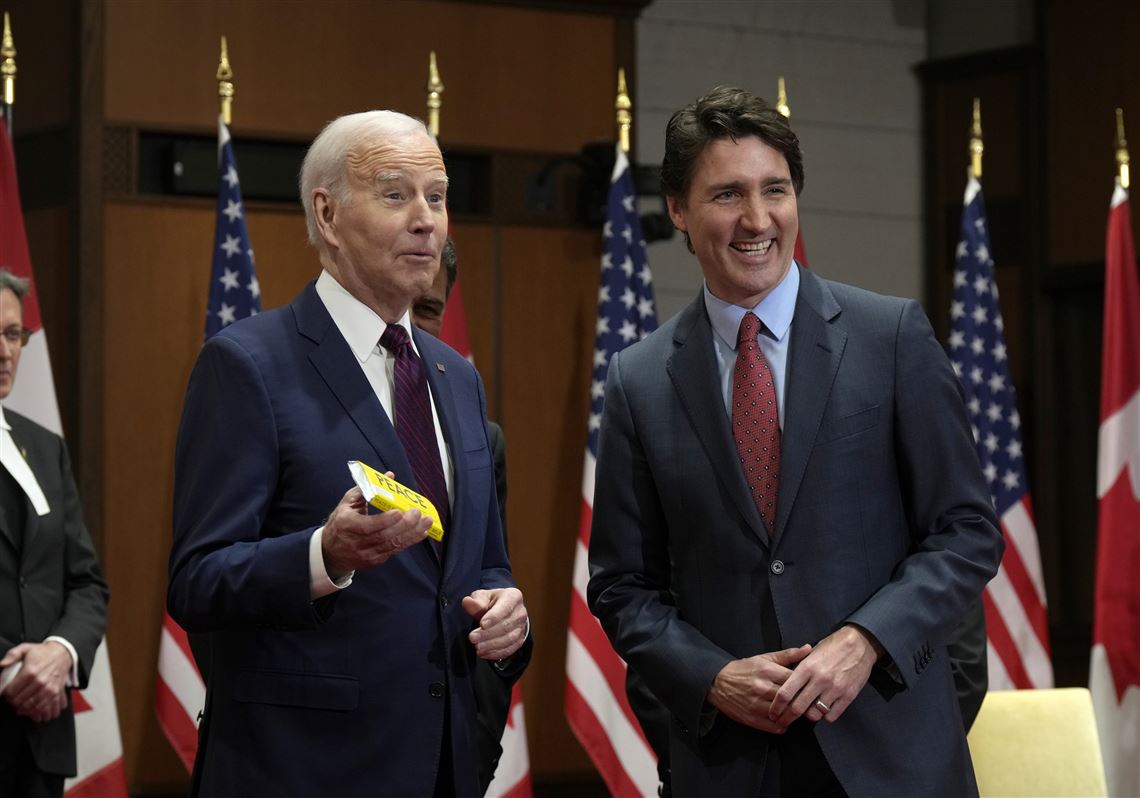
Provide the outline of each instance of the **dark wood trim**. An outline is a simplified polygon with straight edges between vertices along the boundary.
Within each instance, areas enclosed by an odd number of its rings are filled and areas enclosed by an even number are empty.
[[[594,14],[618,18],[627,17],[634,20],[653,0],[459,0],[457,1],[483,5],[499,5],[521,7],[538,10],[545,10],[585,14]]]
[[[103,299],[104,295],[103,264],[103,152],[104,8],[102,2],[84,2],[81,7],[78,86],[78,193],[76,206],[77,278],[79,289],[79,419],[78,454],[80,491],[84,499],[85,517],[97,547],[103,551],[103,473],[104,439]]]

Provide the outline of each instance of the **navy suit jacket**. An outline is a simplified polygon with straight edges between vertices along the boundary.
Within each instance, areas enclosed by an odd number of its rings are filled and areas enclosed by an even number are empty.
[[[72,644],[78,656],[79,687],[85,687],[105,628],[108,591],[92,542],[85,525],[65,443],[61,437],[9,409],[4,410],[14,443],[21,449],[48,502],[51,512],[39,517],[28,498],[6,471],[0,477],[0,657],[19,642],[41,642],[50,635],[59,635]],[[69,692],[69,705],[59,717],[43,724],[18,716],[8,703],[0,698],[0,762],[21,753],[20,737],[26,739],[39,771],[55,775],[71,776],[76,773],[75,727]]]
[[[454,499],[443,563],[427,541],[376,567],[357,572],[350,587],[314,602],[310,600],[309,537],[352,485],[345,461],[359,459],[415,488],[416,482],[396,433],[345,340],[310,283],[291,304],[228,327],[204,345],[190,379],[178,437],[168,606],[171,616],[189,632],[209,633],[210,678],[195,770],[195,793],[210,796],[432,795],[446,729],[458,796],[478,795],[475,745],[474,650],[466,636],[474,626],[460,600],[475,589],[514,586],[500,530],[482,384],[474,368],[447,346],[419,330],[414,332],[452,460]]]
[[[614,357],[609,369],[598,459],[590,553],[589,602],[617,650],[671,713],[668,746],[675,796],[758,795],[770,737],[721,716],[701,735],[706,696],[716,674],[731,660],[821,640],[846,623],[859,624],[880,640],[898,673],[875,667],[871,680],[837,723],[816,723],[815,736],[848,795],[960,795],[977,793],[945,646],[957,624],[997,569],[1003,547],[954,373],[918,304],[832,283],[802,270],[788,356],[777,519],[771,537],[748,492],[719,388],[711,328],[701,295],[657,332]]]

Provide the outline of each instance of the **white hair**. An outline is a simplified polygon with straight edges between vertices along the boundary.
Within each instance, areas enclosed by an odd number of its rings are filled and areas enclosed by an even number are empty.
[[[347,157],[352,148],[365,138],[379,136],[387,137],[419,131],[428,132],[422,120],[395,111],[378,110],[344,115],[327,124],[310,146],[304,159],[299,176],[300,197],[305,215],[309,243],[319,247],[320,241],[312,199],[312,192],[318,188],[325,188],[338,203],[348,203],[351,196],[347,183]]]

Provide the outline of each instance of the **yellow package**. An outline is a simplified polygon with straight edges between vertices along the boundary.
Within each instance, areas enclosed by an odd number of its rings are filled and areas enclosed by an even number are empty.
[[[415,492],[381,472],[359,461],[348,461],[347,465],[356,484],[361,490],[366,501],[374,507],[382,511],[395,509],[402,512],[412,508],[419,509],[423,515],[432,518],[432,525],[426,534],[437,541],[442,541],[444,533],[438,511],[429,499]]]

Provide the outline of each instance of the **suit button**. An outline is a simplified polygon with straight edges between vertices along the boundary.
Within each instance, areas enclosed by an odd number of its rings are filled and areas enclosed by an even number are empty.
[[[27,586],[27,581],[26,579],[21,577],[19,580],[19,586],[24,589],[26,589],[28,585]]]
[[[775,560],[771,563],[770,568],[771,572],[776,575],[779,575],[783,573],[785,569],[784,563],[780,560]]]
[[[449,607],[449,600],[445,594],[440,594],[440,603],[443,608]]]
[[[429,694],[435,698],[441,698],[444,693],[444,685],[439,682],[432,682],[429,687]]]

